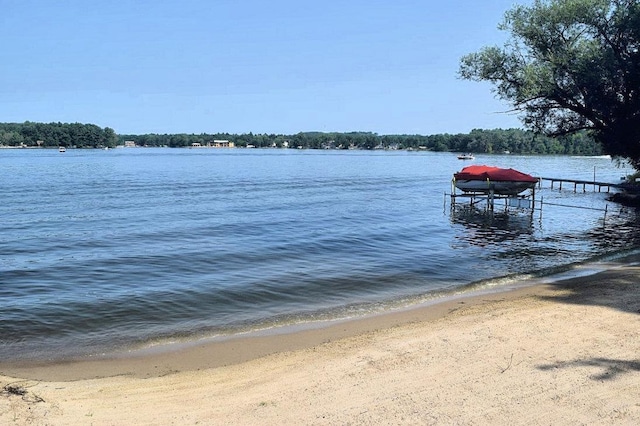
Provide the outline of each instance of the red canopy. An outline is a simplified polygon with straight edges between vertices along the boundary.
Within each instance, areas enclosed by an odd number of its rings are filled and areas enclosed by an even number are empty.
[[[460,172],[454,174],[455,180],[480,180],[501,181],[533,182],[537,182],[539,180],[532,176],[510,168],[506,169],[496,167],[481,165],[472,165],[463,168]]]

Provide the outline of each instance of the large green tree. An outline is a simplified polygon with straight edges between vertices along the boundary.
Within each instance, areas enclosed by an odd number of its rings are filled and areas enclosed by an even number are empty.
[[[530,6],[519,5],[506,12],[504,20],[498,28],[509,33],[510,37],[503,47],[486,47],[461,59],[459,74],[462,78],[492,83],[498,97],[510,103],[528,128],[549,135],[564,135],[589,128],[605,152],[613,156],[629,159],[636,169],[640,169],[640,7],[637,0],[535,0]]]

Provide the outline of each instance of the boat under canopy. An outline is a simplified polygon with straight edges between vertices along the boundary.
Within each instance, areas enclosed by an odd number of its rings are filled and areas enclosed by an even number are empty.
[[[454,186],[465,192],[483,193],[487,194],[491,193],[501,195],[510,195],[514,196],[528,189],[534,188],[539,179],[532,176],[510,168],[508,169],[482,165],[474,165],[463,168],[461,171],[454,174]]]

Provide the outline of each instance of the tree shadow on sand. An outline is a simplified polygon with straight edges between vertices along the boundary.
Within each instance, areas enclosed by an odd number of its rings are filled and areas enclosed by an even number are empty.
[[[593,380],[613,380],[622,374],[632,372],[640,372],[640,361],[611,359],[607,358],[591,358],[591,359],[568,361],[563,361],[539,366],[538,368],[543,371],[547,371],[556,369],[580,367],[596,367],[601,368],[601,373],[590,376]]]
[[[559,294],[547,296],[539,296],[539,299],[560,303],[597,306],[601,306],[633,314],[640,314],[640,266],[636,263],[640,260],[640,256],[631,256],[612,264],[612,268],[590,276],[574,278],[555,282],[548,284],[553,288],[560,290]],[[587,367],[600,369],[600,373],[592,374],[589,378],[600,381],[613,380],[624,373],[640,372],[640,360],[629,360],[598,357],[565,361],[559,361],[551,364],[541,365],[537,368],[544,371],[567,368]]]
[[[560,294],[548,296],[539,296],[543,300],[562,303],[597,306],[601,306],[635,314],[640,314],[640,266],[633,265],[623,262],[613,269],[603,271],[591,276],[574,278],[550,283],[549,285],[558,290],[562,290]],[[629,259],[629,263],[637,260],[637,258]]]

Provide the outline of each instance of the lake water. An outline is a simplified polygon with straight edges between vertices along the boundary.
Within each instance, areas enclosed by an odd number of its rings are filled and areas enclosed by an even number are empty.
[[[237,333],[260,328],[360,315],[484,286],[499,286],[522,275],[557,270],[567,265],[637,248],[637,222],[632,214],[611,203],[603,224],[606,193],[559,191],[543,187],[536,194],[546,202],[591,208],[544,206],[542,212],[486,215],[465,205],[450,203],[451,175],[467,164],[450,153],[409,152],[217,149],[138,149],[108,150],[0,150],[0,173],[2,230],[0,236],[0,359],[48,359],[97,354],[166,342]],[[535,175],[616,182],[632,169],[618,167],[608,158],[505,156],[479,156],[472,163],[514,168]]]

